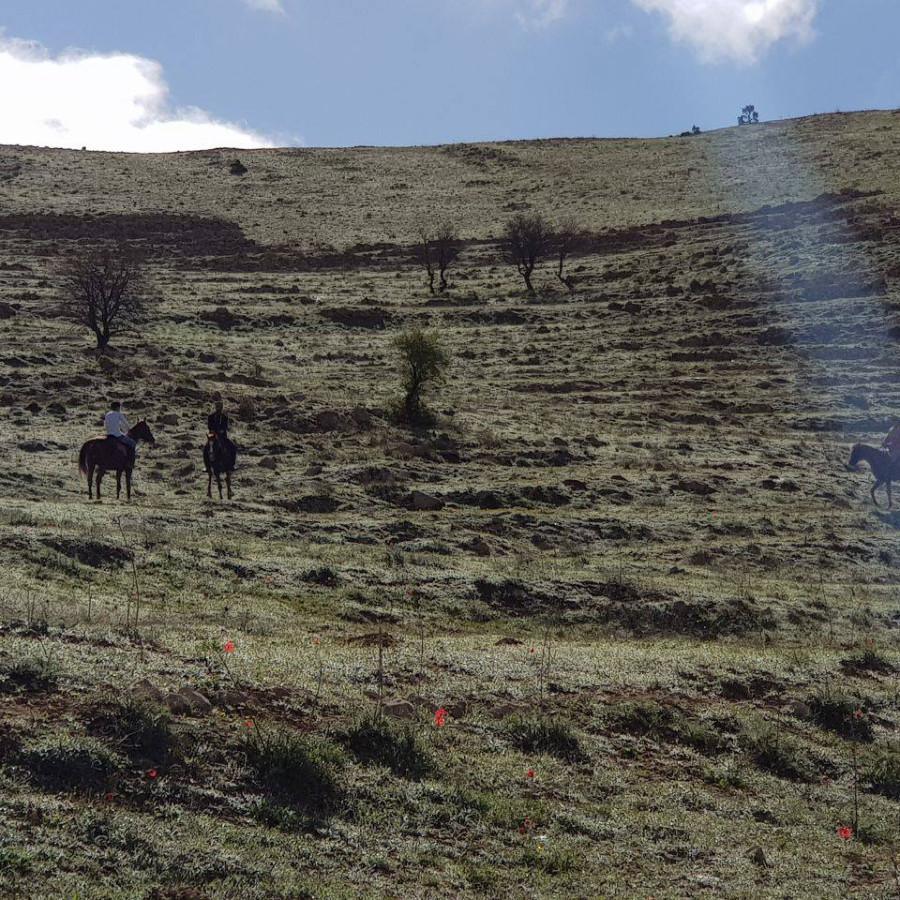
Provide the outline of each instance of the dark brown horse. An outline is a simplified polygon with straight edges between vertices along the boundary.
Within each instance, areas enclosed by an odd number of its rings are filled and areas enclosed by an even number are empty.
[[[96,470],[96,494],[99,501],[102,478],[107,471],[116,471],[117,499],[121,491],[121,475],[125,472],[127,500],[131,500],[131,487],[134,458],[128,447],[118,439],[108,437],[88,440],[81,449],[79,459],[80,472],[88,477],[89,498],[93,498],[93,478]],[[137,442],[145,441],[150,444],[155,444],[155,440],[146,422],[142,420],[129,430],[128,435]]]
[[[888,452],[865,444],[858,443],[853,446],[847,468],[852,471],[856,470],[859,463],[863,461],[868,463],[875,479],[871,492],[873,503],[877,506],[879,505],[875,496],[875,490],[885,484],[888,500],[888,509],[892,506],[891,486],[893,480],[900,480],[900,460],[892,460]]]
[[[220,501],[223,497],[221,475],[225,475],[228,500],[233,498],[231,476],[236,464],[236,448],[226,435],[212,433],[209,437],[203,451],[204,464],[208,477],[207,497],[212,497],[212,480],[215,475]]]

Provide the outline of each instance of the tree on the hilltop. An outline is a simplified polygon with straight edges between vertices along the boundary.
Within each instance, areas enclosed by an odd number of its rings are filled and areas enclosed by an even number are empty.
[[[420,232],[417,254],[427,273],[430,293],[435,294],[435,277],[438,277],[438,291],[443,293],[449,285],[446,275],[449,268],[459,255],[462,249],[455,227],[448,221],[433,228],[423,227]]]
[[[136,255],[123,247],[105,247],[72,256],[61,265],[59,291],[63,312],[92,331],[96,339],[98,348],[103,349],[108,345],[114,332],[134,323],[145,309],[148,299],[148,286],[144,265]]]
[[[557,256],[557,277],[567,288],[570,292],[574,293],[575,280],[573,276],[564,274],[565,265],[569,256],[583,239],[583,230],[573,218],[565,218],[558,223],[551,240]]]
[[[548,251],[551,240],[551,230],[540,212],[530,214],[518,214],[508,221],[505,230],[505,249],[510,262],[515,265],[524,282],[529,293],[533,295],[534,291],[531,279],[535,266]]]
[[[759,113],[753,104],[751,104],[742,108],[741,114],[738,119],[738,125],[755,124],[759,123]]]
[[[429,383],[439,382],[443,377],[450,363],[450,356],[444,349],[437,333],[429,332],[419,328],[413,328],[397,336],[393,342],[399,358],[402,382],[405,393],[402,408],[398,410],[400,418],[410,424],[422,424],[430,421],[431,417],[423,403],[422,392]]]

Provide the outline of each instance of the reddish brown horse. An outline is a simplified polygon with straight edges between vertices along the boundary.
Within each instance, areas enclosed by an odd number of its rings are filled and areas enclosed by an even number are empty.
[[[871,495],[874,505],[879,505],[876,499],[875,490],[885,484],[888,501],[888,508],[892,507],[891,489],[893,480],[900,480],[900,460],[892,460],[889,453],[868,445],[858,443],[853,446],[850,459],[847,468],[852,471],[856,470],[859,462],[864,461],[869,464],[875,481],[871,489]]]
[[[93,478],[96,470],[96,494],[99,501],[102,478],[107,471],[116,471],[117,499],[120,495],[122,473],[125,472],[127,500],[131,500],[131,488],[134,459],[127,446],[117,439],[111,437],[88,440],[81,449],[79,459],[80,472],[88,477],[89,498],[93,498]],[[155,444],[155,440],[146,422],[142,420],[129,430],[128,435],[137,442],[145,441],[150,444]]]

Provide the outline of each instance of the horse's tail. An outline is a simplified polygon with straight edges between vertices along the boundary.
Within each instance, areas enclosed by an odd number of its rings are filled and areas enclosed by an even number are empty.
[[[87,475],[87,457],[89,441],[82,446],[79,457],[79,469],[82,475]]]

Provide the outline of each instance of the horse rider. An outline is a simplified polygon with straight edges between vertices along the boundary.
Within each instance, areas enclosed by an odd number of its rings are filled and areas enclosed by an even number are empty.
[[[224,412],[224,404],[221,395],[216,394],[214,398],[215,407],[213,413],[209,415],[207,420],[209,441],[220,439],[231,455],[232,465],[236,457],[236,449],[234,444],[230,439],[228,434],[229,426],[229,421],[228,417]]]
[[[137,442],[128,434],[130,427],[126,416],[122,411],[121,401],[115,400],[110,403],[110,411],[104,416],[104,425],[107,436],[114,438],[126,446],[130,459],[135,460]]]
[[[891,458],[892,462],[896,463],[900,458],[900,421],[891,428],[891,429],[880,445],[888,452]]]

